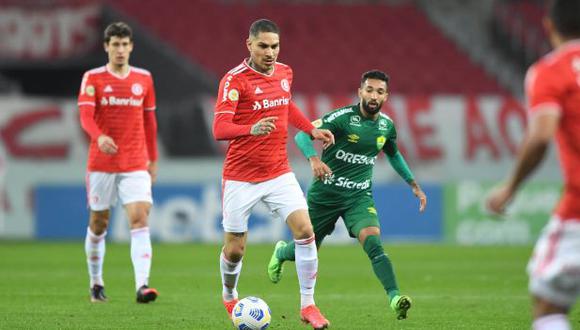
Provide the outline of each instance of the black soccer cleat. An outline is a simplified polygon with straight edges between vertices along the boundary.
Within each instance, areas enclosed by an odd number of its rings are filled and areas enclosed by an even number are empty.
[[[90,290],[90,299],[92,303],[102,303],[107,302],[107,298],[104,292],[104,287],[100,285],[93,285],[93,286]]]
[[[150,288],[146,285],[142,285],[137,292],[136,297],[136,302],[139,303],[148,303],[156,300],[158,294],[157,290],[153,288]]]

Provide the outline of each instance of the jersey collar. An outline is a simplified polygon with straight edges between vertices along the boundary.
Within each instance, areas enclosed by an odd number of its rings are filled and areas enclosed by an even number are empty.
[[[120,79],[122,80],[127,78],[130,74],[132,70],[132,68],[130,65],[126,74],[124,75],[120,75],[116,73],[115,73],[110,69],[109,64],[106,64],[105,67],[108,73],[115,77],[115,78]]]
[[[276,67],[276,64],[279,62],[275,62],[274,68],[270,74],[265,74],[258,71],[253,68],[248,64],[249,58],[245,58],[243,61],[243,64],[249,69],[257,73],[258,74],[268,77],[272,77],[274,75]]]

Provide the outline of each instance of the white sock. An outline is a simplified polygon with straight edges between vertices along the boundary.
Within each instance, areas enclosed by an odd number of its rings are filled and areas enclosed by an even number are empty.
[[[242,260],[236,263],[231,261],[227,260],[222,250],[220,257],[220,270],[222,281],[222,296],[225,301],[230,301],[238,298],[237,285],[242,266]]]
[[[88,270],[90,278],[90,285],[91,289],[94,285],[99,285],[104,286],[104,282],[102,276],[103,263],[105,254],[105,241],[106,231],[100,235],[96,235],[87,227],[87,232],[85,240],[85,249],[87,260]]]
[[[134,269],[136,290],[137,290],[144,285],[148,285],[148,281],[150,272],[152,255],[152,250],[149,229],[148,227],[139,228],[131,230],[131,257]]]
[[[300,286],[301,300],[301,308],[314,304],[314,290],[316,282],[318,263],[317,251],[314,236],[310,237],[310,238],[298,240],[295,239],[295,261],[298,278]]]
[[[567,315],[563,314],[549,314],[536,319],[533,322],[533,330],[572,330],[571,326],[567,318]]]

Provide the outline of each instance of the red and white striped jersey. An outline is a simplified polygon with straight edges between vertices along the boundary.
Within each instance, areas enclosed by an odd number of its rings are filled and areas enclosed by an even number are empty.
[[[556,141],[559,153],[561,169],[564,181],[564,193],[555,212],[561,219],[568,220],[580,221],[580,177],[577,172],[580,167],[580,40],[575,40],[567,43],[545,56],[533,65],[528,71],[526,78],[526,90],[529,106],[530,116],[545,111],[554,111],[560,114],[560,124],[556,133]]]
[[[105,154],[98,149],[96,138],[91,139],[87,166],[89,171],[116,172],[124,172],[147,169],[149,158],[146,142],[144,123],[144,111],[154,111],[156,107],[155,93],[152,76],[147,70],[131,67],[125,76],[120,76],[109,70],[107,66],[103,66],[88,71],[84,74],[78,98],[79,111],[86,109],[94,109],[94,119],[99,130],[104,134],[112,137],[118,147],[118,153],[111,155]]]
[[[233,115],[233,123],[239,125],[247,125],[247,135],[237,137],[229,141],[223,172],[223,179],[250,182],[259,182],[271,179],[291,171],[287,156],[286,143],[288,132],[288,125],[289,109],[291,105],[291,88],[293,76],[292,69],[287,65],[280,63],[276,63],[272,73],[268,75],[259,72],[250,67],[245,59],[241,64],[229,71],[221,80],[215,108],[216,121],[220,115],[228,114]],[[276,128],[270,135],[256,136],[249,135],[249,127],[264,117],[277,116]]]

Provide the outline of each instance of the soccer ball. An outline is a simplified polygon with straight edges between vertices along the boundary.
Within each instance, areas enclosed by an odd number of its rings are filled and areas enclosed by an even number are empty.
[[[236,329],[243,330],[263,330],[269,327],[271,320],[271,314],[270,309],[266,303],[260,298],[250,296],[242,299],[234,306],[232,313],[232,320]]]

